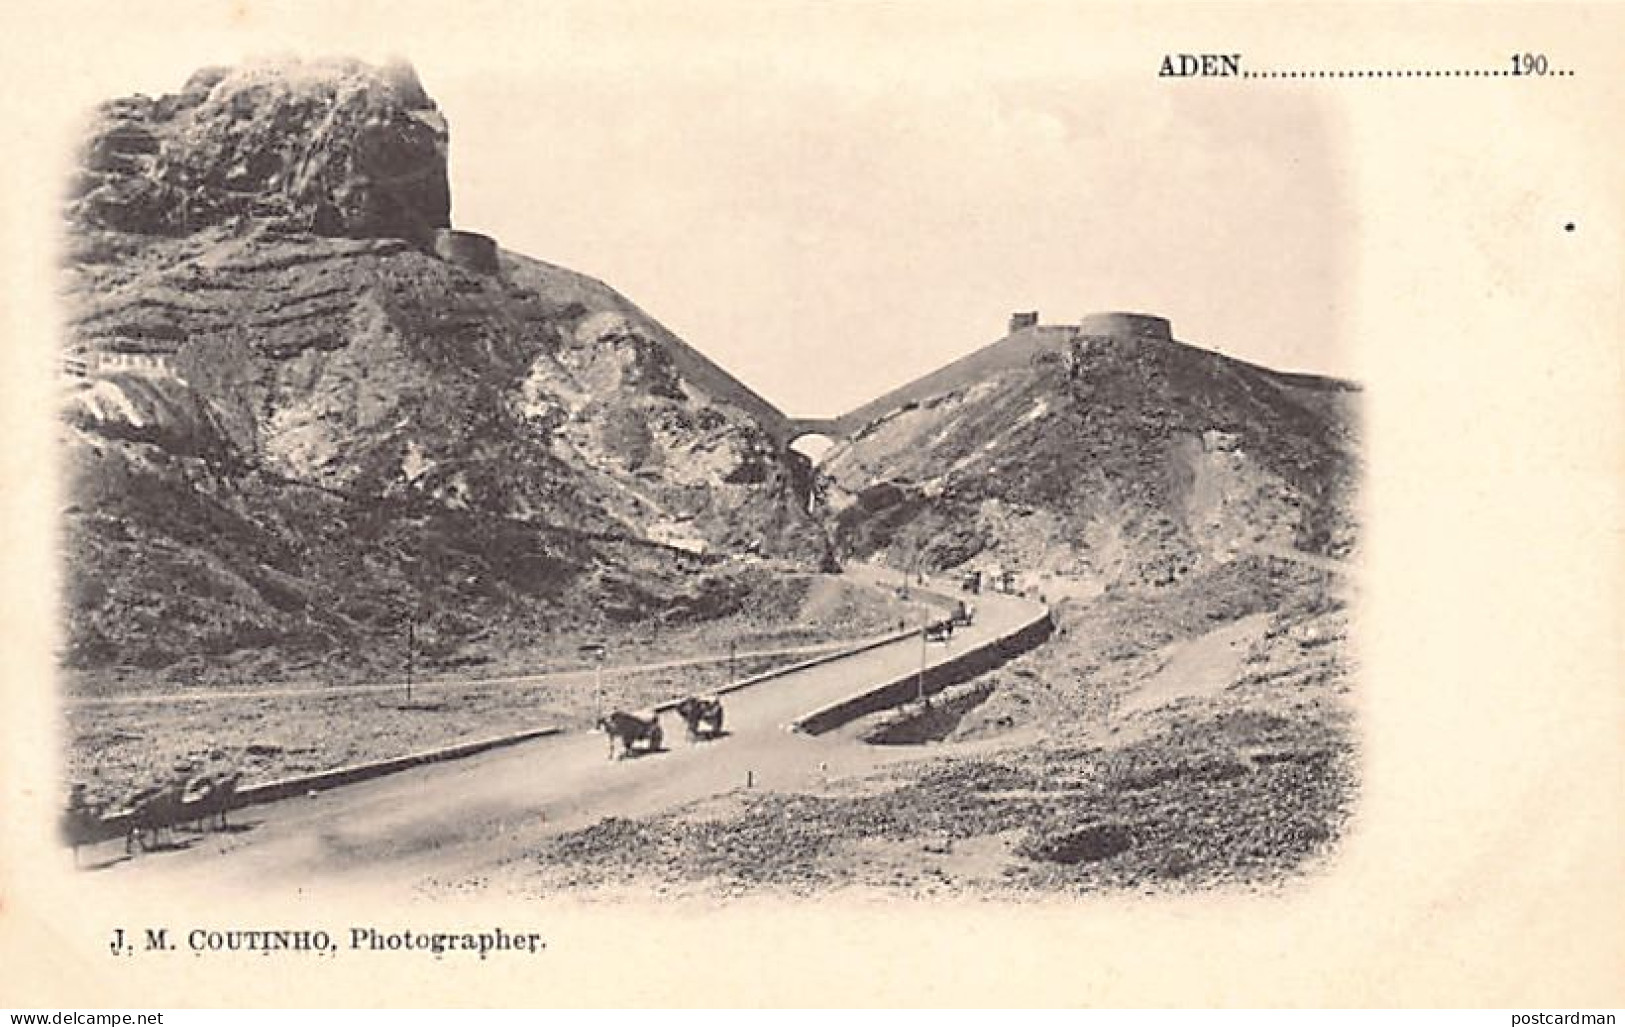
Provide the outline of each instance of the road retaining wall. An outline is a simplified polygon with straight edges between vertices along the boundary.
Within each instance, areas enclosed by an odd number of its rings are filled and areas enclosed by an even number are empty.
[[[899,632],[894,632],[854,646],[841,648],[804,661],[772,669],[711,690],[706,694],[725,695],[780,677],[891,644],[918,635],[918,630],[910,629]],[[654,712],[661,713],[672,711],[686,696],[668,700],[653,707]]]
[[[1021,627],[924,669],[909,673],[859,695],[827,705],[800,718],[791,725],[793,730],[815,735],[827,732],[861,717],[893,707],[917,698],[922,692],[928,696],[987,672],[1043,643],[1055,629],[1049,609],[1044,609]]]
[[[483,752],[561,733],[561,728],[549,726],[531,729],[382,760],[274,780],[241,788],[234,794],[228,808],[232,810],[278,801],[289,797],[356,783],[432,763],[471,756]],[[130,826],[130,812],[126,811],[102,817],[93,830],[80,839],[81,844],[92,843],[126,835]]]
[[[471,756],[487,751],[561,733],[562,728],[549,726],[527,730],[378,761],[374,761],[311,774],[285,778],[243,788],[237,794],[236,806],[249,806],[277,801],[291,796],[352,784],[428,764]]]

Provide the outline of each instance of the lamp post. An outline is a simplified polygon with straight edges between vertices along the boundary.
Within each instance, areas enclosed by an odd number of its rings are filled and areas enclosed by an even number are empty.
[[[729,647],[728,683],[731,685],[736,679],[737,639],[730,639]]]

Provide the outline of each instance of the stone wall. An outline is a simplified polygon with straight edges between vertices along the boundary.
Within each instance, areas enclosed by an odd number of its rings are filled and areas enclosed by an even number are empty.
[[[173,360],[168,354],[109,351],[92,351],[86,353],[82,359],[83,366],[92,375],[122,374],[156,378],[169,378],[175,375]]]
[[[1054,631],[1054,623],[1048,610],[1041,610],[1036,617],[1021,628],[963,652],[946,661],[926,668],[922,674],[916,671],[860,695],[826,706],[799,719],[792,725],[795,730],[815,735],[827,732],[866,715],[895,707],[915,699],[922,693],[928,696],[981,675],[1042,644]]]

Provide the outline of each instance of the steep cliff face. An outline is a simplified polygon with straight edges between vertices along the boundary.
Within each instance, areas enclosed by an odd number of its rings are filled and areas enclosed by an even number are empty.
[[[1357,471],[1353,386],[1342,381],[1278,373],[1180,343],[1052,331],[1044,346],[1019,332],[1022,360],[981,361],[997,368],[972,379],[943,378],[943,388],[873,417],[820,465],[842,550],[861,559],[881,554],[895,564],[1013,570],[1022,575],[1058,575],[1090,589],[1169,585],[1190,574],[1252,553],[1297,551],[1320,556],[1345,554],[1355,540],[1354,494]]]
[[[447,125],[410,68],[402,64],[376,69],[350,60],[303,64],[278,63],[197,72],[177,95],[116,100],[98,109],[71,198],[73,217],[85,227],[174,236],[249,217],[323,235],[365,238],[395,237],[427,242],[433,230],[450,225],[450,197],[446,166]]]
[[[436,256],[436,231],[448,224],[444,125],[410,70],[340,63],[199,73],[178,96],[108,104],[95,127],[79,189],[66,206],[70,245],[65,431],[74,491],[67,521],[68,664],[91,671],[120,666],[167,672],[251,650],[268,670],[333,654],[365,662],[368,641],[418,618],[424,644],[448,658],[554,629],[655,618],[673,609],[704,611],[727,570],[718,558],[750,552],[816,567],[827,559],[828,541],[806,511],[810,475],[804,459],[781,446],[771,411],[604,284],[506,252],[483,271]]]

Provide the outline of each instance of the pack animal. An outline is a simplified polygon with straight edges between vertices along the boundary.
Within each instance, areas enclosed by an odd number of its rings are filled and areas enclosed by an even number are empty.
[[[685,722],[689,739],[695,740],[701,737],[715,738],[723,732],[724,712],[722,701],[714,696],[689,696],[677,704],[674,709]]]
[[[173,829],[185,817],[183,801],[184,782],[145,789],[132,797],[129,807],[125,848],[128,854],[136,844],[144,851],[159,845],[162,831]]]
[[[615,711],[601,718],[596,725],[609,736],[610,746],[609,758],[615,758],[615,741],[620,740],[622,747],[622,757],[633,754],[635,745],[642,745],[642,752],[655,752],[661,749],[663,737],[658,715],[652,712],[645,711],[634,713]]]
[[[67,806],[61,815],[60,826],[61,834],[73,851],[75,866],[78,864],[80,846],[102,840],[107,830],[102,809],[93,805],[86,799],[84,785],[75,785]]]
[[[233,807],[239,781],[243,775],[238,770],[217,778],[200,778],[194,781],[183,795],[183,815],[198,831],[202,831],[206,820],[212,822],[220,831],[228,828],[227,815]]]

